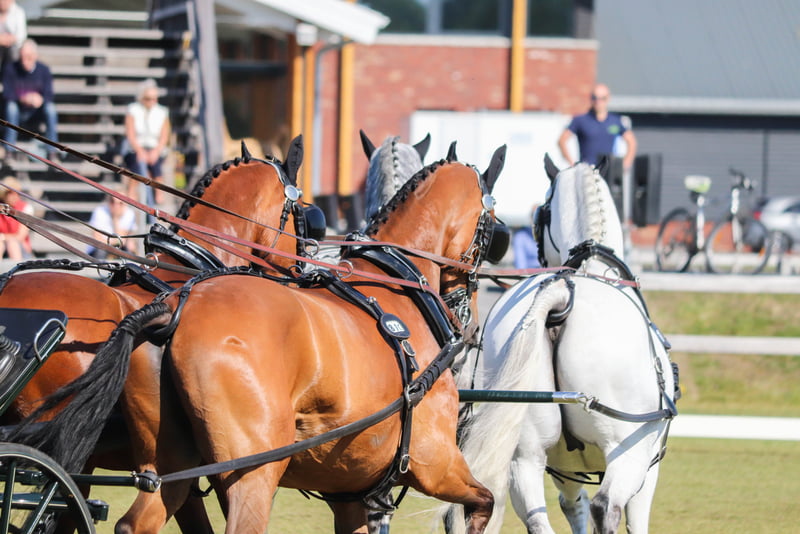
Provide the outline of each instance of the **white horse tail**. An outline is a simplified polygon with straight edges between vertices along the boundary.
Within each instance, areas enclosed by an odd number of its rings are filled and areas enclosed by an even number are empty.
[[[568,310],[572,296],[567,279],[557,276],[546,279],[539,287],[535,297],[505,343],[496,347],[491,343],[487,343],[485,357],[501,363],[492,377],[488,377],[483,389],[528,391],[533,389],[543,365],[548,365],[552,376],[552,363],[553,349],[547,326],[549,314]],[[503,510],[509,481],[509,472],[512,459],[519,442],[521,425],[530,408],[527,403],[505,403],[487,402],[475,405],[473,414],[466,422],[460,447],[474,477],[492,491],[495,498],[495,511]],[[448,505],[441,512],[449,534],[461,534],[466,531],[462,506]],[[484,533],[490,534],[499,532],[504,519],[495,512]],[[487,329],[492,326],[492,314],[486,320]],[[495,350],[498,354],[489,354]]]

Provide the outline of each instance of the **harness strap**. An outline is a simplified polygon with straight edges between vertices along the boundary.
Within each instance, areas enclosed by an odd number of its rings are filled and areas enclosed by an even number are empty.
[[[417,267],[405,256],[395,249],[390,247],[377,247],[371,246],[355,247],[346,250],[342,256],[346,258],[363,258],[375,265],[392,276],[407,280],[417,280],[421,286],[415,288],[412,284],[405,285],[406,292],[421,311],[432,331],[440,346],[452,339],[457,329],[460,333],[460,328],[454,327],[456,320],[438,294],[431,291],[419,291],[423,286],[427,286],[427,282]]]
[[[150,272],[139,265],[132,263],[125,263],[108,284],[112,286],[127,282],[131,282],[155,294],[168,293],[174,290],[172,286],[166,282],[155,276]],[[119,280],[115,280],[119,274],[123,274],[125,279]]]
[[[637,278],[630,269],[626,263],[617,256],[612,248],[601,244],[592,239],[583,242],[569,250],[569,257],[565,263],[565,267],[578,269],[585,260],[595,257],[619,273],[624,281],[636,282]],[[649,316],[647,309],[645,300],[641,292],[638,282],[632,286],[639,297],[639,299],[645,309],[645,313]]]

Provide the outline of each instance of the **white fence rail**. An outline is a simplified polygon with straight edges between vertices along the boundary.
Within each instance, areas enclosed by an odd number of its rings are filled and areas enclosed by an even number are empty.
[[[646,291],[686,291],[695,292],[796,294],[800,294],[800,276],[764,275],[723,275],[692,273],[659,273],[645,272],[640,275],[641,288]],[[800,356],[800,338],[792,337],[759,337],[665,334],[674,351],[700,353],[749,354],[792,356]]]

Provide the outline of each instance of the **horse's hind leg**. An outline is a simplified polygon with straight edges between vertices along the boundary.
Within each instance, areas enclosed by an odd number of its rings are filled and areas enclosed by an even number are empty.
[[[414,456],[412,455],[412,472],[417,482],[410,485],[425,494],[444,501],[463,505],[467,523],[467,534],[479,534],[483,533],[492,515],[494,500],[492,493],[472,476],[462,455],[453,443],[453,449],[449,456],[445,451],[441,451],[440,462],[446,458],[451,458],[450,462],[441,463],[435,467],[429,464],[421,468],[414,469]],[[418,474],[425,474],[421,478]]]
[[[640,491],[633,496],[625,507],[626,523],[628,533],[633,534],[647,534],[649,527],[649,518],[659,472],[659,465],[657,462],[648,472],[646,476],[645,481]]]
[[[360,502],[329,502],[328,505],[334,513],[335,534],[368,534],[367,521],[367,508]]]
[[[560,491],[559,496],[559,504],[571,528],[572,534],[586,534],[588,525],[590,500],[587,492],[581,483],[565,480],[561,481],[555,478],[554,479],[555,484]]]
[[[650,459],[640,454],[636,454],[634,450],[628,450],[608,463],[603,481],[598,491],[593,498],[590,505],[590,513],[595,530],[598,534],[615,534],[619,528],[623,510],[634,496],[643,486],[647,474]]]
[[[512,504],[517,515],[525,525],[528,534],[554,534],[546,511],[544,482],[545,460],[541,455],[526,455],[519,448],[510,466],[509,492]],[[498,527],[502,524],[502,517],[499,507],[494,511],[498,515],[492,523]]]

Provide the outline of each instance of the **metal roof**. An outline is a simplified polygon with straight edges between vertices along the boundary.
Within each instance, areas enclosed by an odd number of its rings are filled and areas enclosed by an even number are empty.
[[[317,27],[324,38],[332,36],[338,36],[364,44],[370,44],[374,42],[380,30],[389,25],[390,19],[381,13],[362,5],[340,0],[214,0],[215,16],[218,24],[242,28],[251,28],[271,32],[295,33],[298,22],[304,22]],[[30,18],[37,18],[42,15],[43,10],[55,6],[64,8],[145,10],[150,2],[143,0],[18,0]]]
[[[349,39],[359,43],[370,44],[374,42],[379,31],[390,23],[390,19],[381,13],[362,5],[339,0],[215,0],[218,21],[245,27],[271,29],[293,33],[298,22],[304,22],[317,27],[324,33]]]
[[[800,2],[795,0],[672,0],[668,2],[632,0],[595,0],[595,29],[598,42],[598,80],[608,84],[613,94],[609,107],[623,111],[766,115],[800,115]]]

